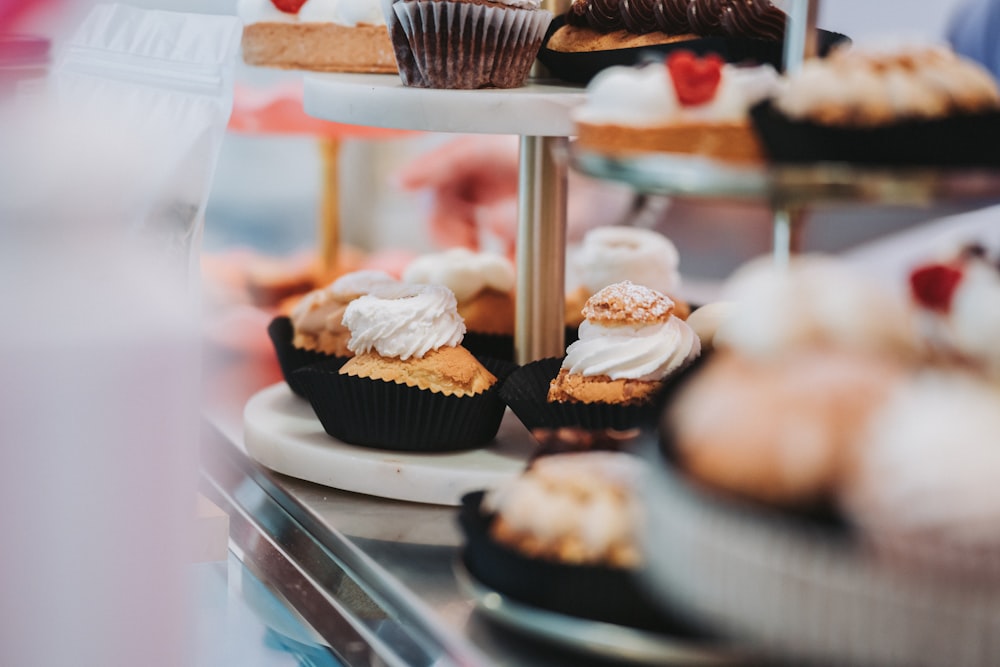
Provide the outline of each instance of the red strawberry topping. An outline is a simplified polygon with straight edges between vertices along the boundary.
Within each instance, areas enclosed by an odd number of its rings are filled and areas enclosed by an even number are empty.
[[[953,296],[963,276],[961,270],[952,265],[938,264],[933,264],[918,268],[910,275],[910,285],[912,294],[917,303],[926,308],[943,313],[949,312]]]
[[[285,13],[293,14],[297,14],[307,0],[271,0],[272,4],[279,10]]]
[[[689,106],[704,104],[713,98],[721,80],[721,72],[724,61],[718,55],[710,54],[701,59],[692,52],[685,50],[673,51],[667,58],[666,63],[679,101],[682,105]]]

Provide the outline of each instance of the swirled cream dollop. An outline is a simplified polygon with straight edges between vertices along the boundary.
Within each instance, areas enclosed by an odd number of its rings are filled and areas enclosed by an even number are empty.
[[[506,293],[514,289],[515,281],[515,274],[513,265],[506,257],[491,253],[480,253],[464,248],[453,248],[443,252],[427,254],[413,260],[404,271],[402,277],[405,282],[424,284],[439,284],[448,287],[454,294],[459,303],[463,303],[487,288]]]
[[[347,347],[357,355],[373,351],[382,356],[406,360],[412,357],[420,358],[432,350],[448,346],[453,347],[460,344],[466,331],[464,322],[457,312],[457,303],[454,295],[448,288],[441,285],[422,285],[398,283],[378,286],[369,294],[352,301],[344,312],[343,323],[352,333]]]
[[[640,325],[616,325],[608,326],[588,321],[582,323],[579,330],[579,339],[568,347],[562,367],[571,373],[586,376],[607,376],[613,380],[628,379],[643,381],[659,381],[688,364],[700,354],[701,347],[698,337],[687,323],[672,314],[666,321]]]
[[[307,293],[295,306],[290,315],[295,332],[315,334],[325,330],[331,330],[338,327],[346,304],[356,298],[369,292],[378,285],[396,283],[395,279],[386,272],[372,270],[363,270],[345,274],[327,286]]]
[[[609,285],[626,280],[649,287],[669,295],[679,288],[681,280],[678,268],[679,256],[677,248],[670,239],[654,231],[634,227],[608,226],[591,229],[584,237],[581,243],[570,255],[570,262],[578,281],[592,294]]]

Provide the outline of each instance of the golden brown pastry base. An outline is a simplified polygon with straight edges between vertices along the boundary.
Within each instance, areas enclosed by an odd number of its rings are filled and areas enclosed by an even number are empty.
[[[650,401],[661,386],[659,382],[625,379],[613,380],[607,376],[594,376],[590,377],[569,373],[566,369],[562,369],[550,384],[547,400],[551,402],[576,402],[589,404],[596,403],[627,405],[641,404]]]
[[[496,382],[496,378],[463,346],[440,348],[427,353],[424,357],[405,360],[386,357],[370,352],[355,356],[340,369],[341,374],[387,381],[457,397],[477,395],[487,390]]]
[[[667,126],[642,127],[576,122],[577,148],[596,151],[604,154],[625,156],[638,153],[661,152],[700,155],[730,162],[754,164],[764,162],[764,153],[760,143],[749,122],[711,123],[679,123]]]
[[[292,343],[294,347],[336,356],[347,357],[353,356],[353,352],[347,348],[347,344],[350,339],[350,331],[345,328],[335,331],[323,331],[318,334],[296,333],[294,334]]]
[[[582,535],[563,535],[556,539],[544,540],[529,532],[516,530],[501,516],[497,516],[489,527],[492,539],[513,549],[530,558],[536,558],[570,564],[599,564],[614,567],[635,567],[640,563],[639,551],[626,545],[617,545],[598,560],[585,545]]]
[[[248,65],[320,71],[366,73],[398,73],[394,52],[386,27],[370,25],[344,26],[331,23],[300,23],[261,22],[245,25],[242,39],[243,59]]]
[[[565,323],[567,327],[579,327],[585,319],[582,312],[584,306],[587,300],[592,296],[586,288],[581,286],[575,290],[566,294],[565,299]],[[686,320],[690,314],[691,310],[690,305],[685,301],[674,296],[668,295],[675,304],[672,314],[681,319]]]
[[[514,335],[515,304],[511,294],[491,289],[485,289],[468,301],[458,305],[458,312],[465,322],[467,330],[471,332],[500,335]]]
[[[642,47],[686,41],[697,39],[697,35],[691,33],[672,35],[658,31],[639,35],[623,30],[602,33],[586,27],[564,25],[554,32],[545,46],[549,50],[560,52],[588,52]]]

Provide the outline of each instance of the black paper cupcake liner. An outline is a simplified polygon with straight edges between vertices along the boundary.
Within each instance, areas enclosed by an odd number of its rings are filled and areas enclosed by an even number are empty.
[[[595,565],[575,565],[528,557],[515,550],[492,539],[488,532],[493,516],[481,513],[483,491],[463,495],[459,523],[466,540],[462,556],[464,566],[473,577],[493,589],[529,605],[567,615],[664,633],[679,637],[706,637],[692,625],[668,613],[645,597],[634,570]]]
[[[567,82],[585,85],[602,70],[612,66],[633,66],[646,61],[650,57],[662,59],[666,54],[676,50],[688,50],[702,56],[711,53],[717,54],[729,63],[770,64],[780,71],[783,67],[783,43],[779,41],[718,36],[702,37],[664,44],[630,48],[585,52],[562,52],[549,50],[546,46],[554,31],[565,24],[565,14],[553,19],[538,55],[538,60],[547,67],[552,76]],[[844,34],[818,29],[818,49],[821,56],[825,56],[834,45],[849,40]]]
[[[486,445],[496,436],[505,408],[498,391],[515,366],[495,359],[479,359],[487,369],[497,377],[497,382],[490,389],[476,396],[456,397],[391,382],[338,374],[343,363],[323,363],[299,369],[294,375],[326,432],[334,438],[350,444],[381,449],[420,452],[439,452],[472,449]]]
[[[466,332],[461,344],[475,356],[497,359],[513,363],[515,357],[514,338],[509,335],[480,333],[476,332]]]
[[[329,362],[341,365],[347,361],[349,357],[341,357],[314,351],[297,348],[293,345],[294,330],[291,320],[286,316],[279,316],[272,320],[268,327],[268,334],[274,348],[281,371],[286,382],[295,395],[304,396],[299,380],[293,373],[298,369],[315,364]]]
[[[958,115],[932,120],[910,120],[879,127],[859,128],[822,125],[814,122],[789,118],[774,108],[769,100],[752,107],[750,112],[753,125],[770,160],[777,163],[843,162],[869,166],[912,167],[1000,167],[1000,111]]]
[[[658,397],[647,403],[637,405],[591,404],[568,402],[548,402],[547,397],[550,383],[559,372],[563,359],[553,357],[532,362],[514,371],[501,388],[501,397],[528,429],[574,427],[598,430],[614,429],[623,431],[635,428],[643,428],[655,425],[661,402]]]

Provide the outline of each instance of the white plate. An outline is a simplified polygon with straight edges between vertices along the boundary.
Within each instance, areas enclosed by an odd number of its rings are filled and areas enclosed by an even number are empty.
[[[248,401],[244,411],[244,439],[248,455],[267,468],[283,474],[338,489],[392,499],[451,506],[459,506],[462,496],[469,492],[493,487],[522,471],[536,444],[528,431],[510,411],[506,413],[496,437],[489,447],[464,451],[439,453],[415,453],[375,449],[343,443],[327,434],[307,401],[295,395],[281,382],[261,390]]]
[[[569,616],[525,604],[504,595],[476,580],[460,562],[455,562],[454,569],[461,589],[475,601],[477,608],[490,619],[518,632],[582,653],[613,659],[618,663],[624,662],[643,665],[732,665],[739,661],[733,652],[696,644],[691,641],[620,625]]]

